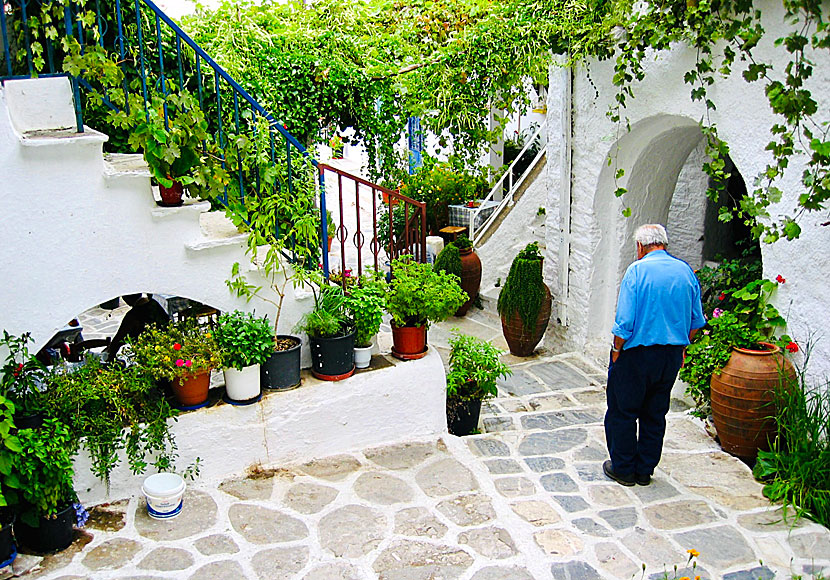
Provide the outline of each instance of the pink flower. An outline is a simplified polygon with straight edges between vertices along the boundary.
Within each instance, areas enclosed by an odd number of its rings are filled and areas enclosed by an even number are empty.
[[[184,365],[186,368],[190,368],[192,365],[192,361],[190,360],[186,360],[188,361],[185,361]]]
[[[175,362],[175,363],[177,367],[181,367],[185,365],[185,363],[183,359],[177,359]]]
[[[797,344],[794,342],[789,342],[785,347],[788,352],[793,353],[798,352],[799,348]]]
[[[177,351],[181,350],[182,346],[179,342],[175,343],[174,342],[173,349]]]
[[[780,284],[784,284],[786,281],[786,279],[782,276],[779,273],[776,278],[776,282],[778,282]]]
[[[352,271],[351,269],[347,269],[345,270],[344,271],[344,277],[351,277],[351,273]]]
[[[713,318],[717,318],[721,316],[722,315],[724,311],[723,310],[719,308],[715,308],[712,314]]]

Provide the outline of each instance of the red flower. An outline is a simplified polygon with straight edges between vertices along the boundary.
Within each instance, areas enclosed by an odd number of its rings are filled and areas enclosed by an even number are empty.
[[[788,352],[793,353],[798,352],[799,348],[797,344],[794,342],[789,342],[785,347]]]
[[[173,348],[173,349],[177,351],[181,350],[182,346],[180,343],[174,343]]]
[[[14,371],[13,369],[13,374],[15,377],[19,376],[20,373],[23,369],[24,365],[21,363],[20,362]]]
[[[779,273],[776,278],[776,282],[778,282],[780,284],[784,284],[786,281],[786,279],[782,276]]]
[[[721,292],[719,296],[718,295],[718,300],[723,301],[726,297],[725,293]]]

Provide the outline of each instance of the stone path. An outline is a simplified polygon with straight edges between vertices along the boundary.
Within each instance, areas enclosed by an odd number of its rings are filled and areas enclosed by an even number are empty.
[[[605,374],[576,355],[543,353],[527,361],[505,355],[515,374],[499,383],[500,396],[484,405],[481,435],[459,438],[448,435],[437,441],[415,441],[292,465],[267,466],[221,482],[198,482],[189,486],[182,516],[162,523],[148,518],[142,498],[135,497],[95,508],[87,528],[67,551],[41,560],[22,555],[19,568],[38,564],[26,577],[54,580],[142,578],[346,580],[380,578],[386,580],[444,579],[483,580],[635,578],[691,577],[747,580],[830,574],[830,531],[804,520],[791,529],[764,497],[746,465],[722,452],[681,400],[673,400],[663,458],[651,486],[626,488],[604,478],[600,465],[607,457],[602,426]],[[492,316],[475,309],[467,318],[431,328],[430,343],[446,355],[446,340],[453,325],[504,346]],[[700,552],[692,570],[687,549]]]

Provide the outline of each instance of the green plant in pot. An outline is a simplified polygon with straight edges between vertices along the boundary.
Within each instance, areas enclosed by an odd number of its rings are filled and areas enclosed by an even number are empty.
[[[135,363],[156,379],[170,381],[171,387],[181,409],[191,409],[207,404],[211,370],[221,368],[222,364],[221,353],[211,330],[190,317],[162,328],[151,325],[136,339],[130,342],[134,357]]]
[[[19,542],[37,552],[50,552],[64,549],[70,545],[74,537],[73,529],[78,517],[77,511],[84,513],[77,505],[77,496],[73,488],[73,457],[78,447],[68,427],[55,418],[47,418],[39,429],[22,429],[17,435],[22,450],[13,455],[11,469],[17,476],[20,486],[20,502],[18,518],[14,526],[15,536]]]
[[[447,395],[446,412],[449,432],[455,435],[467,435],[476,431],[480,414],[482,400],[496,396],[497,392],[497,379],[512,374],[511,369],[499,359],[502,352],[491,344],[473,336],[454,333],[449,342],[451,349],[449,364],[450,370],[447,376]]]
[[[466,315],[478,294],[480,287],[482,269],[480,260],[473,250],[472,241],[465,235],[460,235],[456,240],[446,245],[436,258],[433,268],[459,276],[460,286],[469,297],[454,314],[459,317]]]
[[[131,471],[135,474],[143,473],[150,463],[158,469],[166,469],[171,465],[175,452],[175,443],[170,428],[178,412],[171,408],[153,376],[142,366],[134,364],[125,367],[118,363],[103,365],[98,358],[89,357],[82,366],[60,368],[50,375],[45,396],[45,409],[48,415],[57,419],[68,428],[74,447],[83,446],[89,454],[92,473],[108,485],[111,472],[119,465],[123,454]]]
[[[18,503],[21,483],[17,474],[12,468],[14,459],[14,455],[23,451],[20,441],[15,432],[14,418],[15,408],[11,401],[0,395],[0,563],[3,568],[15,560],[16,552],[12,531],[12,526],[15,516],[15,509]]]
[[[544,334],[551,314],[551,293],[543,281],[542,270],[543,258],[538,247],[538,243],[534,242],[526,246],[513,260],[510,271],[499,295],[497,308],[501,318],[503,333],[512,354],[524,357],[531,355]]]
[[[379,330],[382,321],[385,296],[388,286],[383,275],[376,271],[370,271],[358,278],[356,284],[347,284],[348,294],[346,301],[346,307],[350,311],[355,327],[355,367],[360,368],[367,368],[370,363],[373,338]]]
[[[28,346],[32,339],[30,333],[25,333],[19,337],[10,334],[4,330],[3,337],[0,341],[0,348],[7,351],[5,362],[0,370],[2,392],[14,405],[16,416],[15,421],[18,428],[38,427],[43,418],[43,388],[48,372],[44,365],[29,353]]]
[[[392,316],[393,348],[393,355],[400,358],[420,358],[426,354],[426,331],[428,323],[444,321],[455,312],[468,297],[460,287],[458,276],[433,269],[431,265],[414,262],[407,256],[392,261],[392,277],[386,297],[386,310]]]
[[[308,335],[312,357],[312,374],[319,379],[334,381],[350,377],[354,372],[354,347],[355,333],[354,322],[347,306],[346,297],[341,287],[328,285],[321,281],[318,285],[310,283],[314,296],[314,308],[303,316],[295,329],[300,332],[304,332]]]
[[[222,354],[227,398],[233,402],[252,402],[258,399],[261,392],[260,365],[266,362],[273,352],[273,336],[270,324],[265,318],[257,318],[251,313],[237,311],[220,316],[214,333],[217,344]]]

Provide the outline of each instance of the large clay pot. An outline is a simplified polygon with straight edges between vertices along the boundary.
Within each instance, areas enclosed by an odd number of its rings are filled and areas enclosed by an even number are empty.
[[[392,354],[397,358],[407,359],[419,358],[426,354],[426,325],[414,327],[408,326],[399,327],[392,323],[392,331],[393,343]]]
[[[730,360],[719,373],[714,373],[711,380],[711,405],[715,425],[722,448],[727,452],[738,457],[752,461],[756,460],[758,449],[769,450],[770,441],[775,437],[776,431],[774,402],[776,389],[795,377],[795,371],[792,365],[783,355],[777,346],[766,343],[760,343],[764,350],[752,350],[734,347]]]
[[[460,317],[465,315],[473,303],[479,291],[482,273],[481,262],[476,253],[470,248],[459,249],[460,258],[462,267],[460,284],[462,289],[469,297],[467,301],[456,311],[455,316]]]
[[[172,382],[172,389],[175,396],[180,405],[185,408],[193,408],[204,405],[207,401],[210,382],[210,371],[203,371],[198,373],[190,373],[186,374]]]
[[[552,299],[550,290],[543,284],[545,294],[536,322],[529,330],[525,328],[523,321],[518,312],[514,312],[508,323],[505,316],[501,316],[502,329],[511,354],[522,357],[526,357],[531,355],[542,338],[546,330],[551,314],[551,307]]]

